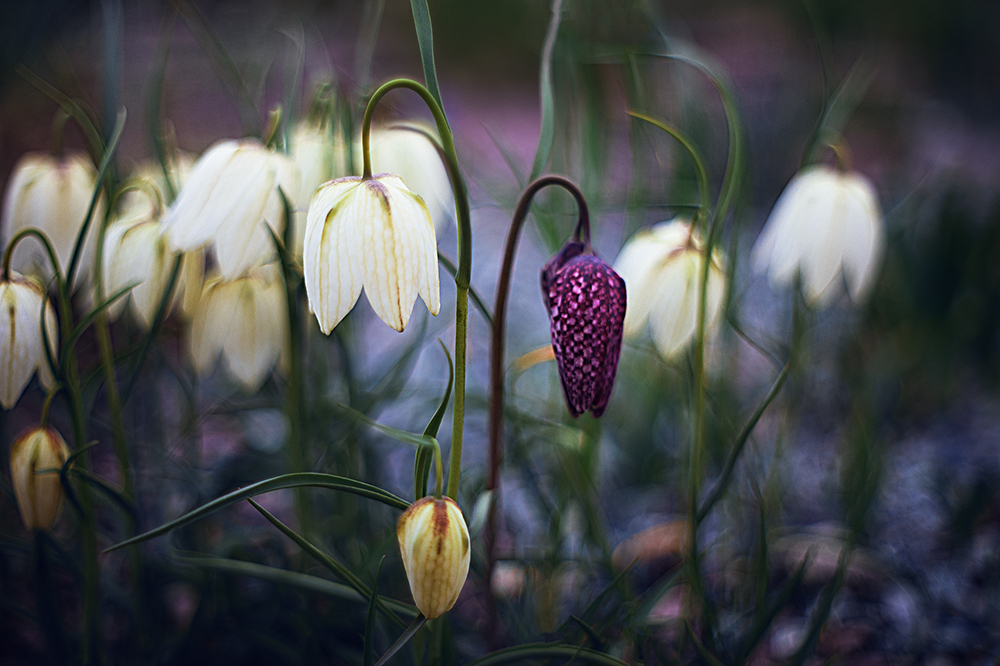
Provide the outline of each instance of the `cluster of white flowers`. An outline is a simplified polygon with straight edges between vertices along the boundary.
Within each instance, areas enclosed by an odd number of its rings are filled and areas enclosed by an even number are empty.
[[[249,391],[257,390],[286,351],[288,309],[274,237],[282,240],[287,222],[293,224],[290,259],[303,265],[310,310],[315,312],[321,329],[327,334],[353,308],[364,286],[377,314],[397,331],[405,328],[418,293],[435,315],[440,307],[434,219],[441,227],[453,211],[450,183],[432,139],[433,132],[421,126],[393,126],[372,131],[372,159],[380,174],[369,180],[348,177],[361,166],[351,166],[340,135],[319,123],[303,122],[290,131],[289,154],[270,148],[257,139],[221,140],[195,160],[182,152],[169,166],[170,187],[161,164],[145,163],[136,167],[113,206],[104,232],[100,284],[104,299],[124,290],[129,294],[108,306],[108,315],[117,319],[129,306],[141,327],[151,327],[179,259],[181,263],[172,304],[191,320],[189,350],[196,372],[209,373],[221,355],[231,376]],[[36,228],[49,238],[64,275],[97,185],[97,169],[84,153],[70,153],[60,157],[29,153],[18,162],[6,187],[0,229],[0,238],[6,243],[22,229]],[[12,256],[10,278],[0,283],[0,300],[13,315],[0,321],[0,365],[5,368],[0,384],[0,404],[11,409],[37,368],[45,384],[52,380],[39,335],[45,286],[54,274],[41,242],[30,236],[21,240]],[[79,262],[76,284],[84,285],[87,305],[96,306],[94,283],[90,281],[97,241],[108,203],[101,195]],[[58,341],[53,306],[45,305],[46,327],[53,350]],[[417,195],[404,186],[397,173],[413,180]],[[285,197],[294,219],[285,221]],[[165,206],[174,187],[179,191],[171,204]],[[433,218],[423,200],[433,202]],[[354,154],[361,155],[360,139]]]

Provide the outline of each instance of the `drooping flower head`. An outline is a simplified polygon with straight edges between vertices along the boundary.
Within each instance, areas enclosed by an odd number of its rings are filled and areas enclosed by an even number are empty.
[[[752,252],[754,270],[767,273],[772,288],[788,285],[800,274],[805,298],[812,305],[825,308],[841,290],[841,273],[853,302],[862,301],[874,282],[882,255],[885,234],[882,212],[871,182],[862,174],[821,165],[813,165],[804,168],[793,177],[777,201]]]
[[[202,374],[209,372],[221,354],[231,375],[240,382],[247,391],[257,391],[287,347],[288,322],[285,288],[277,265],[272,263],[256,267],[245,273],[238,279],[230,281],[218,277],[207,280],[191,323],[190,349],[196,371]]]
[[[197,249],[210,243],[214,248],[220,271],[225,279],[235,279],[248,269],[269,259],[274,253],[273,239],[263,225],[267,224],[279,238],[285,226],[284,209],[278,188],[292,201],[298,194],[300,178],[298,167],[291,159],[266,147],[256,139],[218,141],[198,159],[174,203],[165,216],[169,239],[174,249],[185,252]]]
[[[96,187],[97,171],[88,157],[82,153],[69,153],[59,158],[43,153],[29,153],[22,156],[15,166],[6,188],[0,227],[0,235],[7,241],[23,229],[36,228],[42,231],[52,244],[64,275],[68,268],[76,241],[84,222]],[[36,274],[47,280],[52,274],[51,262],[39,242],[33,238],[26,238],[17,248],[12,257],[12,267],[19,272]],[[78,275],[86,275],[91,264],[98,232],[98,223],[92,222],[83,248]],[[95,222],[104,218],[104,200],[102,196],[94,213]]]
[[[64,496],[64,491],[57,470],[61,468],[69,457],[70,453],[65,441],[54,428],[47,426],[33,428],[20,436],[11,447],[10,461],[11,479],[22,520],[27,528],[34,531],[48,531],[59,516]]]
[[[356,304],[363,287],[375,312],[387,324],[399,332],[405,329],[418,293],[434,316],[441,309],[435,232],[426,205],[394,174],[379,174],[371,178],[346,177],[322,185],[313,198],[308,212],[303,257],[305,286],[310,309],[316,316],[322,332],[328,334]]]
[[[638,232],[623,247],[615,263],[615,267],[627,284],[631,298],[624,324],[625,336],[641,334],[648,322],[654,344],[661,357],[669,360],[681,352],[694,337],[697,329],[700,275],[704,251],[703,242],[687,220],[675,219]],[[717,248],[711,256],[706,294],[706,331],[710,332],[716,324],[721,311],[725,287],[724,260]]]
[[[469,533],[461,510],[455,501],[448,497],[438,498],[427,496],[411,504],[397,522],[397,536],[404,566],[415,605],[427,619],[434,619],[453,607],[457,600],[468,574],[471,553]]]
[[[549,313],[553,349],[568,408],[574,417],[590,410],[597,418],[604,412],[611,394],[619,360],[626,308],[626,284],[613,269],[593,253],[588,244],[574,240],[566,244],[563,249],[544,266],[541,275],[543,300]]]
[[[36,370],[43,385],[49,388],[54,380],[46,357],[42,331],[43,305],[44,301],[44,324],[53,357],[58,343],[56,317],[51,302],[46,302],[46,296],[41,286],[33,280],[11,271],[9,281],[0,280],[0,405],[5,409],[13,408]]]

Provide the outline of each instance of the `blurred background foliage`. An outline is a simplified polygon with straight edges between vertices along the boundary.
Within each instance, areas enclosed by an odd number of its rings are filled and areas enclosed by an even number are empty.
[[[774,294],[746,265],[748,251],[779,192],[796,170],[829,96],[859,59],[874,71],[871,85],[844,131],[856,165],[878,185],[889,235],[882,275],[867,305],[805,313],[804,360],[752,436],[728,494],[705,524],[707,585],[718,612],[713,649],[729,663],[993,663],[1000,658],[1000,515],[997,390],[1000,379],[1000,148],[1000,7],[987,0],[892,2],[809,0],[676,2],[567,0],[552,63],[556,127],[549,169],[579,181],[595,212],[595,248],[609,262],[635,229],[691,211],[697,195],[691,167],[667,137],[625,117],[627,108],[654,113],[683,129],[708,159],[714,186],[721,180],[728,146],[722,110],[710,84],[680,67],[649,56],[670,46],[696,47],[729,77],[745,122],[749,170],[725,243],[734,276],[727,326],[711,344],[707,476],[716,480],[742,427],[787,359],[795,312],[789,293]],[[493,581],[506,645],[556,639],[614,653],[631,663],[709,663],[685,637],[684,598],[676,578],[683,556],[692,371],[689,357],[663,364],[648,341],[626,345],[612,404],[602,420],[568,418],[551,362],[510,371],[500,576]],[[363,663],[366,600],[345,598],[295,575],[328,573],[247,507],[238,505],[148,544],[139,572],[119,553],[104,558],[103,628],[106,663]],[[538,72],[551,6],[533,0],[432,0],[430,4],[443,97],[472,189],[477,243],[473,284],[491,304],[501,244],[515,199],[528,177],[540,127]],[[257,395],[243,395],[220,373],[196,378],[185,359],[183,322],[170,319],[127,408],[141,527],[149,529],[224,493],[286,470],[283,380],[275,375]],[[131,113],[119,159],[122,165],[145,157],[149,142],[142,118],[156,43],[169,3],[45,1],[3,4],[0,25],[0,180],[24,151],[46,149],[54,108],[15,72],[24,63],[108,123],[108,89]],[[313,334],[307,346],[311,467],[366,480],[409,498],[411,454],[342,408],[419,433],[438,403],[446,376],[433,338],[446,336],[450,312],[433,321],[420,311],[403,337],[376,329],[369,312],[355,312],[329,339]],[[355,46],[370,7],[360,2],[215,2],[196,3],[238,66],[262,110],[283,98],[289,59],[285,32],[301,27],[306,38],[305,82],[333,77],[343,98],[362,101]],[[72,519],[47,538],[48,572],[37,571],[5,475],[0,515],[1,662],[63,663],[75,660],[80,598]],[[378,592],[391,599],[409,600],[394,534],[395,512],[354,497],[312,490],[315,542],[371,586],[381,557],[387,558]],[[167,66],[165,112],[183,149],[194,152],[241,131],[241,118],[197,42],[178,21]],[[512,362],[549,342],[535,271],[571,232],[574,208],[568,196],[540,196],[515,273],[508,357]],[[461,499],[472,525],[484,485],[488,328],[473,311],[467,465]],[[454,639],[442,663],[463,663],[487,650],[482,552],[475,536],[470,584],[442,629]],[[373,54],[371,82],[422,71],[408,3],[387,1]],[[0,417],[4,446],[37,416],[42,395],[37,390]],[[128,537],[127,519],[112,496],[99,496],[104,547]],[[94,383],[90,437],[110,440],[107,406]],[[291,494],[275,493],[263,505],[287,522],[293,521]],[[113,16],[121,18],[120,51],[109,62],[107,28]],[[383,652],[402,629],[380,619],[375,642]],[[111,455],[97,447],[95,472],[114,480]],[[419,108],[402,95],[391,102],[402,117]],[[82,342],[83,365],[96,366],[95,342]],[[117,341],[134,339],[127,318],[113,328]],[[829,619],[822,634],[809,624],[825,604]],[[35,596],[34,579],[47,575],[49,599]],[[844,549],[854,549],[850,566],[839,567]],[[67,430],[64,412],[52,421]]]

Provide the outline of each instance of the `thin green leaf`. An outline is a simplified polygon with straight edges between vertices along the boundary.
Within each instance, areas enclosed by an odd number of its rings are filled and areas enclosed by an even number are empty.
[[[427,0],[410,0],[411,7],[418,43],[426,87],[437,104],[443,111],[444,107],[439,88],[434,58],[433,31]]]
[[[604,646],[598,634],[591,626],[575,615],[571,614],[568,619],[573,621],[577,626],[581,628],[593,644],[595,649],[599,651],[604,651]]]
[[[371,77],[371,68],[379,30],[385,6],[385,0],[374,0],[365,3],[358,40],[355,51],[354,78],[359,89],[364,91],[369,88]]]
[[[139,284],[139,282],[131,283],[120,290],[110,297],[106,299],[90,312],[80,321],[64,343],[61,355],[62,358],[66,358],[69,350],[86,330],[96,319],[102,311],[127,294]]]
[[[819,151],[826,145],[839,141],[842,136],[845,125],[860,103],[874,79],[877,70],[862,56],[855,63],[836,91],[831,96],[826,104],[826,108],[813,133],[807,141],[800,166],[805,166],[817,160]]]
[[[808,567],[809,557],[808,552],[795,574],[789,578],[785,580],[775,596],[767,606],[761,609],[761,613],[752,626],[742,638],[734,663],[740,664],[744,663],[767,631],[776,615],[788,602],[792,594],[800,584]]]
[[[843,582],[846,572],[847,565],[853,550],[853,543],[848,543],[841,551],[837,569],[835,575],[824,587],[811,615],[810,629],[805,639],[796,652],[789,661],[787,666],[801,666],[814,651],[821,631],[829,616],[833,601]]]
[[[261,481],[241,489],[236,490],[199,507],[164,525],[110,547],[104,552],[109,552],[163,535],[177,528],[199,519],[215,511],[258,495],[287,488],[308,487],[320,487],[349,493],[377,501],[403,511],[410,505],[406,501],[382,489],[363,482],[330,474],[311,472],[301,472],[282,475]]]
[[[712,653],[702,642],[694,631],[689,621],[685,620],[684,624],[688,635],[702,659],[710,666],[724,666],[721,660]]]
[[[511,149],[501,143],[500,139],[484,124],[483,128],[514,176],[517,183],[517,191],[523,190],[526,184],[517,158]]]
[[[371,597],[372,593],[370,588],[357,576],[345,566],[338,562],[302,536],[283,523],[251,498],[247,498],[248,502],[272,524],[336,575],[344,580],[364,597]],[[406,624],[383,602],[379,600],[377,605],[391,620],[401,626]]]
[[[161,168],[166,188],[164,204],[170,205],[176,197],[180,184],[174,182],[170,167],[170,157],[165,141],[165,133],[163,125],[162,109],[165,75],[176,18],[176,13],[169,13],[165,17],[157,40],[156,51],[148,78],[149,86],[147,95],[146,120],[153,151]]]
[[[422,435],[436,438],[439,428],[450,400],[454,379],[454,365],[450,354],[444,343],[439,338],[439,342],[448,362],[449,372],[449,378],[446,387],[445,393],[435,413],[425,429]]]
[[[378,597],[378,583],[385,560],[384,554],[380,561],[372,588],[371,599],[369,605],[364,637],[363,654],[364,666],[371,666],[375,660],[375,652],[374,639],[376,612]]]
[[[417,447],[432,444],[437,441],[435,438],[427,435],[417,435],[413,433],[389,426],[383,425],[376,422],[361,412],[345,405],[338,405],[337,408],[345,413],[348,417],[380,430],[388,436],[396,441]]]
[[[126,497],[121,489],[117,488],[99,476],[81,467],[72,467],[69,471],[76,476],[89,483],[112,499],[117,504],[129,515],[133,522],[138,522],[138,515],[132,502]]]
[[[104,180],[120,140],[126,122],[127,114],[124,106],[119,112],[111,137],[101,157],[95,188],[85,217],[78,233],[65,278],[65,286],[70,294],[73,290],[73,280],[76,269],[81,261],[84,242],[92,223],[96,208],[104,189]]]
[[[561,11],[562,0],[552,0],[552,13],[543,46],[540,69],[539,86],[541,105],[541,125],[538,142],[529,179],[529,183],[541,175],[548,161],[554,139],[555,119],[554,97],[552,81],[552,56],[561,20]]]
[[[176,558],[179,563],[201,568],[211,569],[237,575],[244,575],[307,591],[326,595],[347,601],[362,603],[367,600],[358,591],[349,586],[316,576],[240,560],[212,557],[198,557],[180,556]],[[414,607],[382,597],[382,601],[393,610],[403,615],[414,616],[418,613]]]
[[[717,482],[696,515],[696,520],[699,524],[708,514],[719,499],[723,496],[732,476],[736,463],[750,435],[764,413],[779,393],[789,373],[790,364],[786,363],[773,384],[767,395],[747,422],[737,438],[731,451],[725,467]]]
[[[488,306],[474,287],[470,285],[469,290],[469,294],[473,302],[473,304],[485,320],[488,328],[492,330],[493,324],[493,315]],[[454,279],[457,274],[457,268],[453,262],[438,250],[438,262]]]
[[[588,623],[594,613],[607,596],[629,572],[635,564],[637,560],[633,560],[629,565],[623,568],[591,602],[580,615],[579,619]],[[568,617],[556,630],[557,633],[567,630],[570,620]]]
[[[562,657],[574,658],[582,662],[612,666],[627,666],[626,662],[620,660],[607,654],[586,648],[554,642],[555,643],[533,643],[502,649],[488,654],[470,662],[465,666],[492,666],[496,664],[515,663],[530,659],[542,659]]]
[[[426,618],[421,614],[413,621],[400,637],[378,661],[374,666],[384,666],[392,656],[394,656],[400,649],[406,645],[409,641],[426,622]]]

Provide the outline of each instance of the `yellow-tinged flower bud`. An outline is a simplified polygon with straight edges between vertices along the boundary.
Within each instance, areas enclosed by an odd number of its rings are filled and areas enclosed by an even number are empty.
[[[59,516],[64,496],[64,491],[57,472],[38,473],[43,470],[59,470],[68,459],[70,452],[64,440],[54,428],[47,426],[30,429],[16,440],[11,450],[10,465],[12,483],[23,522],[29,530],[49,530]]]
[[[45,293],[41,286],[34,281],[11,271],[10,281],[0,280],[0,405],[5,409],[13,408],[37,368],[42,383],[47,387],[54,382],[45,354],[41,324]],[[50,302],[44,304],[45,328],[54,357],[58,341],[55,311]]]
[[[42,153],[29,153],[22,156],[14,168],[6,189],[0,226],[4,238],[8,240],[23,229],[36,228],[44,232],[52,244],[63,272],[67,270],[77,237],[85,219],[96,185],[97,172],[89,158],[83,153],[70,153],[61,158]],[[21,272],[39,274],[47,279],[53,274],[50,261],[41,244],[35,238],[26,238],[17,247],[12,258],[12,267]],[[94,214],[82,255],[79,275],[86,275],[92,259],[98,233],[99,221],[103,219],[104,201],[102,197]]]
[[[308,211],[303,262],[306,291],[310,310],[315,313],[322,332],[328,334],[356,304],[363,286],[376,315],[398,332],[405,329],[418,293],[434,316],[440,310],[440,293],[435,232],[426,205],[394,174],[379,174],[372,178],[347,177],[329,182],[320,187],[313,198]]]
[[[451,608],[455,603],[467,577],[470,560],[470,537],[463,514],[455,501],[447,497],[439,498],[428,496],[413,503],[401,516],[397,525],[397,536],[406,573],[415,604],[427,619],[436,618]]]

